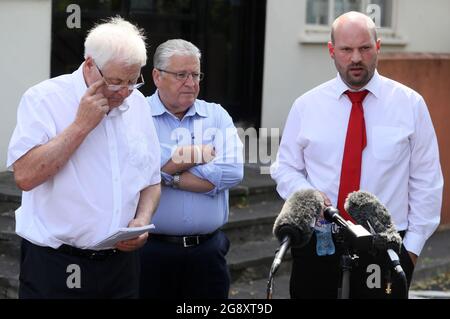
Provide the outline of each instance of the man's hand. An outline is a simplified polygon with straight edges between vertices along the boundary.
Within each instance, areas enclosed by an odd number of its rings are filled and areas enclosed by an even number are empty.
[[[324,200],[324,205],[327,206],[327,207],[332,205],[331,201],[330,200],[324,192],[319,191],[319,192],[322,196]]]
[[[102,79],[92,84],[88,89],[87,89],[80,102],[76,117],[74,123],[80,127],[83,131],[88,132],[95,128],[109,110],[108,100],[106,99],[100,89],[105,85],[103,79]]]
[[[215,157],[216,155],[214,146],[207,144],[209,145],[197,145],[201,147],[201,155],[202,153],[201,163],[203,164],[211,162]]]
[[[122,251],[126,252],[130,252],[138,249],[142,247],[146,242],[148,237],[148,233],[146,232],[138,237],[124,241],[122,241],[116,244],[116,248]],[[147,225],[148,223],[139,219],[134,219],[129,223],[128,227],[139,227]]]
[[[213,160],[215,156],[215,148],[211,145],[184,145],[186,146],[181,146],[176,149],[173,155],[172,160],[175,164],[204,164],[209,162]]]
[[[320,191],[318,191],[322,196],[324,201],[324,205],[327,207],[331,206],[332,204],[330,200],[324,192]],[[324,219],[323,211],[321,211],[320,216],[321,219]]]

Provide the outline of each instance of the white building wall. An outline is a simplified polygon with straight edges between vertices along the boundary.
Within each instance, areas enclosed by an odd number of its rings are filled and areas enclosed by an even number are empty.
[[[414,52],[450,53],[450,1],[446,0],[400,0],[398,4],[398,29],[399,33],[404,34],[408,43],[404,51]]]
[[[45,79],[49,78],[50,72],[51,26],[51,0],[0,0],[0,68],[1,72],[0,83],[1,92],[0,139],[0,171],[4,171],[6,167],[6,160],[8,144],[16,123],[16,112],[22,94],[31,86]]]
[[[265,128],[280,128],[281,133],[291,105],[296,98],[319,84],[328,80],[335,76],[337,72],[333,62],[329,56],[327,47],[328,33],[318,37],[320,39],[306,43],[301,41],[305,23],[306,0],[267,0],[265,54],[261,126]],[[382,34],[382,52],[394,51],[401,52],[450,52],[450,20],[448,16],[450,12],[450,0],[394,0],[395,14],[395,31],[398,39],[391,40],[385,39],[384,47]]]
[[[327,36],[316,44],[301,42],[301,36],[304,29],[305,20],[306,0],[267,0],[264,78],[263,83],[263,97],[261,126],[265,128],[283,128],[288,113],[294,100],[299,96],[317,85],[335,76],[336,72],[332,61],[329,57],[326,45]],[[20,98],[27,88],[49,77],[50,73],[51,25],[51,0],[0,0],[0,69],[2,73],[0,84],[2,95],[0,123],[0,171],[5,169],[7,147],[16,122],[16,111]],[[450,52],[450,20],[448,16],[450,9],[450,0],[396,0],[396,32],[405,41],[405,45],[396,45],[382,46],[382,51],[433,52],[444,53]]]

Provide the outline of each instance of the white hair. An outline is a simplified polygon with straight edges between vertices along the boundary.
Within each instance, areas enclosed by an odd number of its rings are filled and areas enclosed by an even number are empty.
[[[156,50],[154,56],[153,60],[153,64],[154,68],[159,69],[166,69],[168,66],[170,58],[175,55],[186,56],[194,56],[198,59],[199,63],[201,58],[201,53],[199,49],[192,43],[182,39],[171,39],[159,45]]]
[[[138,28],[134,25],[119,16],[113,17],[101,24],[97,25],[89,31],[84,43],[85,49],[84,58],[91,57],[100,69],[107,63],[111,61],[116,61],[123,62],[129,65],[139,64],[142,68],[146,63],[147,57],[145,38],[143,30]]]

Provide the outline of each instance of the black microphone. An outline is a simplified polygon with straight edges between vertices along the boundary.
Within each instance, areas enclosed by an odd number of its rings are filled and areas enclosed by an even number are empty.
[[[401,251],[402,239],[392,222],[391,217],[386,207],[380,202],[376,196],[364,191],[357,191],[349,194],[345,202],[344,207],[356,222],[364,227],[374,235],[373,246],[377,249],[383,251],[387,251],[390,260],[396,272],[400,274],[404,272],[400,264],[398,254]]]
[[[330,206],[326,207],[323,213],[324,218],[329,222],[333,222],[338,225],[342,227],[350,239],[351,247],[358,250],[369,250],[372,245],[373,238],[372,234],[368,232],[365,228],[360,225],[356,225],[349,221],[344,219],[339,213],[338,209]]]
[[[312,236],[316,219],[320,214],[324,207],[324,200],[321,194],[315,190],[310,189],[295,192],[287,199],[275,221],[273,229],[273,233],[280,242],[280,247],[276,255],[271,268],[271,273],[274,274],[277,270],[281,263],[283,258],[289,247],[302,247],[308,243]]]

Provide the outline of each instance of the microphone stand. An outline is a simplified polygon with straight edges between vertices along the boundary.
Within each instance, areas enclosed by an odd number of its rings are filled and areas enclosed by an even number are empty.
[[[341,264],[340,264],[342,271],[342,280],[341,289],[339,297],[339,299],[349,299],[350,295],[350,283],[351,271],[355,262],[356,261],[358,257],[354,255],[351,255],[348,248],[346,248],[344,253],[341,257]]]
[[[389,256],[387,259],[388,275],[388,279],[387,281],[388,285],[386,289],[386,294],[391,295],[391,288],[392,282],[391,278],[393,272],[399,278],[401,283],[399,287],[396,287],[402,292],[398,295],[403,299],[408,299],[408,284],[405,272],[404,271],[401,266],[399,256],[391,249],[387,249],[388,256],[394,255],[396,257],[392,260]],[[389,268],[393,267],[393,270],[389,269]]]
[[[269,274],[269,278],[267,286],[267,299],[272,299],[273,286],[274,276],[278,269],[281,264],[283,258],[290,246],[291,240],[289,236],[287,236],[282,239],[280,247],[277,249],[275,253],[275,257],[270,270]]]
[[[351,267],[352,269],[351,263],[352,263],[350,255],[346,253],[341,256],[342,281],[340,295],[339,299],[349,299],[350,289],[350,285]]]
[[[269,277],[267,285],[266,294],[266,299],[272,299],[273,289],[273,275],[275,275],[270,270]]]
[[[351,272],[354,265],[359,257],[355,254],[351,255],[350,243],[346,242],[350,239],[346,235],[344,230],[342,228],[338,228],[338,230],[335,234],[335,239],[336,243],[342,247],[344,252],[341,256],[340,261],[340,265],[342,272],[342,280],[341,287],[338,291],[338,299],[350,299],[350,282]]]
[[[406,275],[403,271],[402,273],[398,274],[401,278],[403,291],[403,299],[407,299],[409,298],[408,293],[408,285]]]

